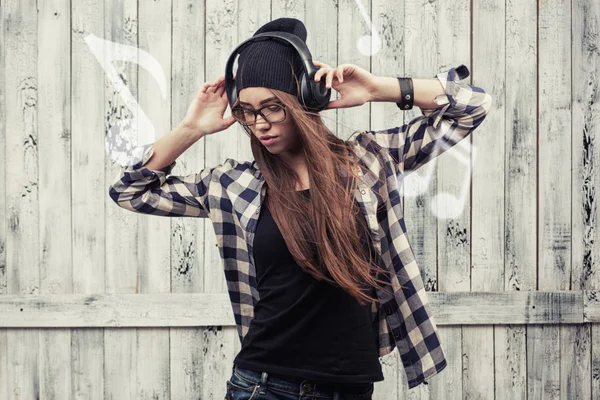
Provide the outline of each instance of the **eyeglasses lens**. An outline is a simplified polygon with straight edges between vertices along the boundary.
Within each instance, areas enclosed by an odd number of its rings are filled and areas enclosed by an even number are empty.
[[[277,104],[269,104],[256,111],[239,106],[236,106],[233,115],[239,122],[245,125],[250,126],[255,124],[257,119],[256,114],[260,115],[259,112],[262,112],[268,123],[275,123],[283,121],[285,117],[285,113],[284,109],[281,105]]]

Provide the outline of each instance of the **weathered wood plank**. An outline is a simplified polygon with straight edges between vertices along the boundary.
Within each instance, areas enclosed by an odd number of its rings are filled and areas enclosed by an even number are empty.
[[[314,61],[320,61],[335,67],[339,65],[337,52],[338,40],[338,0],[332,0],[325,2],[317,0],[308,0],[300,3],[305,3],[304,17],[298,18],[305,23],[307,30],[307,45],[310,51]],[[323,110],[319,113],[325,125],[335,134],[343,140],[347,139],[351,134],[344,126],[337,124],[338,109],[331,109],[329,110]],[[339,94],[336,90],[332,90],[330,101],[340,98]],[[281,0],[274,0],[273,6],[282,2]],[[277,18],[274,7],[272,19]],[[287,13],[280,16],[289,16]],[[291,4],[288,0],[285,4]]]
[[[138,69],[139,104],[148,114],[159,138],[171,130],[171,84],[172,40],[171,36],[172,22],[172,0],[157,0],[151,3],[138,0],[138,47],[152,55],[162,66],[166,80],[167,94],[162,96],[155,76],[142,69]],[[137,246],[139,258],[138,262],[139,288],[140,293],[165,293],[171,291],[171,248],[169,244],[172,237],[174,220],[166,218],[140,218],[140,237],[144,239]],[[170,398],[170,376],[169,331],[164,329],[151,329],[137,330],[137,394],[136,398],[143,399]]]
[[[176,126],[183,118],[195,94],[206,80],[206,67],[205,50],[211,43],[205,43],[206,33],[205,21],[206,15],[204,2],[174,1],[172,13],[172,73],[171,80],[172,110],[171,127]],[[171,250],[171,293],[186,293],[203,292],[204,282],[204,273],[205,235],[206,229],[211,223],[209,218],[196,219],[176,218],[172,221]],[[170,399],[198,399],[203,397],[202,392],[208,382],[203,381],[203,373],[206,363],[202,337],[204,328],[170,328]],[[200,140],[178,158],[173,174],[185,175],[199,172],[206,166],[204,162],[204,141]],[[208,363],[215,362],[209,359]]]
[[[591,290],[583,292],[583,307],[584,309],[583,322],[600,322],[600,290]]]
[[[338,64],[351,63],[359,66],[367,70],[371,70],[369,53],[371,48],[369,40],[361,40],[361,37],[367,36],[371,33],[368,26],[368,19],[371,12],[371,0],[338,0],[338,18],[337,29],[338,45],[337,58]],[[344,139],[348,138],[354,130],[366,130],[370,128],[370,105],[367,103],[357,107],[339,109],[337,114],[338,118],[338,136]],[[357,7],[358,3],[362,7]],[[333,29],[333,23],[330,28]],[[363,15],[363,10],[366,15]]]
[[[70,11],[68,2],[57,3],[43,2],[38,4],[38,19],[39,23],[38,46],[38,126],[43,127],[39,148],[39,232],[40,240],[43,245],[43,256],[40,266],[40,293],[72,293],[72,241],[70,217],[72,213],[71,192],[71,180],[64,177],[70,177],[71,167],[70,157],[71,149],[71,109],[64,106],[69,103],[71,92],[71,66],[63,60],[70,60],[71,48]],[[39,345],[39,386],[42,397],[57,398],[72,398],[71,333],[69,329],[40,330]],[[93,213],[92,220],[103,217],[104,187],[98,187],[92,201],[100,208],[88,203],[93,211],[87,210],[88,215]],[[102,238],[101,225],[96,224],[89,226],[89,232],[95,231],[91,236]],[[104,165],[103,152],[93,153],[100,167]],[[92,253],[102,254],[103,250],[100,240]],[[101,110],[102,96],[96,96],[98,106],[97,111]],[[103,139],[98,135],[95,140],[100,143]]]
[[[538,98],[539,109],[538,128],[538,166],[538,214],[538,265],[545,266],[539,270],[537,289],[542,290],[571,290],[572,261],[571,246],[571,196],[572,141],[571,134],[571,1],[561,0],[551,0],[538,3],[538,67],[539,75]],[[566,398],[567,394],[561,386],[566,371],[561,368],[561,360],[569,358],[570,354],[561,352],[560,338],[562,334],[560,326],[528,327],[528,335],[541,341],[540,345],[528,348],[528,382],[529,396],[550,399]]]
[[[519,292],[471,292],[449,293],[431,293],[430,296],[438,324],[524,324],[559,323],[582,323],[583,319],[582,292],[572,291],[542,292],[537,291]]]
[[[5,76],[6,72],[5,65],[6,62],[5,57],[6,53],[5,38],[6,17],[4,7],[0,7],[0,148],[6,149],[7,144],[5,116],[6,101],[5,92]],[[8,389],[9,385],[8,378],[8,334],[7,330],[0,330],[0,397],[8,398]],[[6,222],[4,222],[4,226],[0,231],[0,295],[4,295],[7,291],[6,256]],[[6,172],[8,167],[6,164],[6,156],[4,154],[0,161],[0,221],[7,221],[6,206]]]
[[[572,261],[571,287],[577,289],[587,289],[600,288],[600,273],[598,273],[598,263],[600,259],[600,238],[598,226],[600,218],[597,195],[600,184],[600,150],[598,141],[600,137],[600,54],[599,50],[600,16],[600,3],[586,0],[576,0],[571,3],[571,53],[572,73],[571,77],[572,109],[572,191]],[[573,398],[600,398],[600,342],[597,326],[593,325],[564,330],[572,335],[565,335],[560,339],[574,347],[573,357],[562,362],[569,362],[571,369],[576,372],[575,376],[568,375],[567,382],[574,389],[565,393]],[[584,320],[600,320],[596,291],[588,291],[584,297]]]
[[[74,332],[73,350],[74,354],[73,369],[79,376],[78,391],[82,397],[103,396],[107,399],[130,398],[137,398],[137,329],[114,329],[107,327],[99,330],[81,329]],[[106,234],[105,277],[101,276],[101,271],[94,273],[95,284],[104,285],[106,293],[134,294],[139,292],[138,269],[140,262],[137,250],[141,216],[118,207],[114,203],[104,191]],[[138,0],[126,1],[109,1],[96,15],[104,15],[104,39],[118,45],[131,46],[135,50],[138,46]],[[125,106],[129,99],[123,97],[117,90],[118,86],[111,80],[111,75],[102,72],[103,80],[95,90],[104,90],[104,125],[103,130],[107,135],[108,144],[119,143],[112,135],[120,134],[123,140],[132,139],[131,147],[141,144],[138,137],[133,138],[124,131],[110,129],[112,127],[134,117],[134,111]],[[138,103],[138,74],[139,66],[137,62],[112,62],[110,65],[124,82],[131,95],[134,102]],[[114,182],[122,172],[120,164],[111,162],[112,158],[106,164],[105,188]],[[111,52],[104,49],[103,56],[112,58]],[[98,368],[98,359],[103,360],[103,367]],[[138,121],[133,120],[134,127],[141,126]],[[112,153],[117,150],[116,146],[111,148]],[[137,59],[137,54],[131,58]],[[86,25],[93,23],[89,20]]]
[[[591,327],[591,331],[592,345],[590,361],[591,365],[590,371],[591,375],[590,383],[591,389],[592,398],[597,398],[600,393],[600,345],[598,345],[599,340],[600,336],[600,324],[593,324]]]
[[[472,196],[471,271],[471,291],[505,291],[505,211],[505,168],[506,136],[503,100],[505,94],[506,74],[504,61],[506,57],[505,40],[505,30],[506,8],[504,0],[484,0],[473,2],[472,17],[472,56],[473,62],[470,79],[473,85],[485,87],[494,99],[500,99],[493,111],[489,113],[483,125],[478,128],[469,139],[473,146]],[[494,388],[490,386],[496,372],[494,362],[494,326],[472,328],[468,327],[463,329],[463,398],[483,399],[492,397],[491,392]]]
[[[504,74],[497,86],[505,87],[505,92],[492,93],[501,108],[505,104],[504,111],[498,113],[500,118],[504,118],[505,146],[505,167],[499,167],[505,174],[504,234],[501,238],[505,241],[504,268],[503,273],[504,289],[508,291],[536,290],[536,244],[537,240],[536,199],[536,171],[537,71],[537,2],[533,0],[506,3],[506,15],[501,17],[507,22],[504,40],[506,48]],[[507,398],[522,399],[527,397],[527,348],[526,327],[516,325],[494,326],[495,397],[499,399]],[[497,124],[488,125],[488,133],[496,137]],[[478,81],[482,86],[489,75],[484,73],[483,77],[477,72]],[[485,157],[480,159],[480,165],[488,163]]]
[[[0,327],[24,328],[65,327],[138,327],[231,326],[234,322],[228,295],[223,293],[182,293],[158,294],[64,294],[42,295],[0,295]],[[571,291],[543,292],[534,291],[526,292],[458,292],[450,293],[428,292],[430,304],[438,325],[532,324],[577,324],[587,322],[600,322],[599,318],[584,320],[583,292]],[[597,310],[598,304],[592,307]]]
[[[37,167],[39,135],[38,130],[38,35],[37,2],[33,0],[25,1],[15,0],[3,2],[1,7],[4,20],[5,61],[4,68],[10,78],[4,81],[5,108],[6,146],[3,150],[3,161],[6,165],[7,180],[4,187],[6,220],[5,259],[6,288],[5,293],[18,294],[39,294],[41,256],[42,252],[39,240],[39,172]],[[21,398],[35,399],[40,397],[39,374],[39,330],[9,329],[6,333],[6,386],[2,391],[12,398],[16,392]],[[19,268],[20,265],[32,265],[32,268]]]

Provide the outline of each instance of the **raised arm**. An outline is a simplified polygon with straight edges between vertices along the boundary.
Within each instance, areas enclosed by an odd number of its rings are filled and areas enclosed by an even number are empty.
[[[414,105],[421,109],[422,115],[416,117],[404,125],[383,130],[367,131],[360,134],[371,138],[392,156],[398,174],[406,174],[417,169],[449,149],[466,137],[482,123],[491,107],[492,97],[481,88],[461,81],[468,77],[470,72],[464,64],[437,74],[433,79],[413,79],[414,95]],[[397,78],[377,78],[378,88],[374,93],[371,101],[400,101],[400,90]]]
[[[154,143],[142,145],[134,149],[132,162],[119,172],[118,180],[109,187],[109,195],[114,202],[121,207],[132,211],[149,214],[174,217],[208,217],[210,212],[207,199],[208,191],[213,172],[224,165],[208,167],[199,172],[183,176],[170,176],[170,172],[176,164],[175,160],[193,144],[204,136],[225,130],[236,121],[233,117],[223,118],[228,103],[223,76],[213,81],[204,83],[194,97],[183,120],[169,133]],[[228,158],[225,163],[234,168],[237,161]]]
[[[206,200],[212,172],[215,168],[206,168],[199,172],[184,176],[173,176],[169,174],[176,163],[175,159],[202,136],[180,124],[168,134],[154,143],[143,145],[134,149],[134,158],[133,163],[124,167],[119,173],[118,179],[109,187],[109,195],[114,202],[121,207],[136,212],[164,216],[196,217],[204,218],[209,216],[209,209]]]

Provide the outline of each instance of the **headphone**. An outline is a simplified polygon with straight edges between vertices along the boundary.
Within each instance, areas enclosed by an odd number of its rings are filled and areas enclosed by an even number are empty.
[[[233,73],[232,69],[235,58],[239,54],[247,47],[253,43],[265,40],[273,40],[284,44],[293,46],[301,58],[303,66],[303,72],[300,73],[299,81],[300,85],[300,91],[298,94],[298,100],[306,110],[315,111],[320,111],[324,109],[329,102],[331,94],[331,88],[326,90],[326,75],[322,76],[319,82],[314,82],[314,75],[318,70],[312,62],[312,57],[306,44],[300,37],[286,32],[275,31],[258,34],[243,42],[234,49],[227,62],[225,72],[225,81],[228,100],[230,107],[237,101],[238,81],[233,79]]]

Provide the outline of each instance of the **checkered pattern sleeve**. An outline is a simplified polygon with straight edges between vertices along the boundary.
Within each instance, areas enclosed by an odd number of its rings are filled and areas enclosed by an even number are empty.
[[[116,180],[109,188],[109,196],[120,207],[136,212],[161,216],[178,217],[190,217],[205,218],[209,216],[209,209],[207,199],[207,195],[212,173],[216,167],[203,169],[202,171],[184,176],[176,176],[170,175],[172,168],[176,165],[176,161],[158,170],[151,170],[143,166],[152,156],[154,149],[154,143],[138,146],[133,152],[138,161],[122,168]]]
[[[391,155],[396,164],[397,173],[408,173],[417,169],[449,149],[466,137],[482,123],[491,108],[492,100],[491,96],[481,88],[462,82],[463,79],[469,76],[469,70],[464,64],[436,75],[445,91],[444,106],[432,110],[422,109],[421,114],[400,127],[396,127],[377,131],[366,131],[374,141]]]

